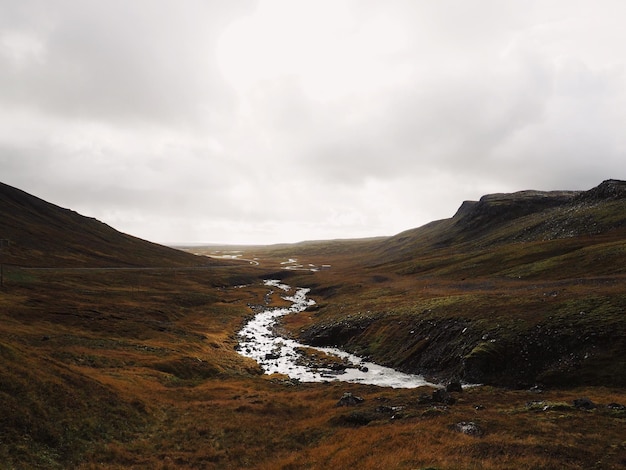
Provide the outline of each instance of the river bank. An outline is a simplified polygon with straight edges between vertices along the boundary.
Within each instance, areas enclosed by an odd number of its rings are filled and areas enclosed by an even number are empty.
[[[428,382],[420,375],[408,374],[382,366],[336,348],[326,347],[312,347],[278,335],[274,328],[279,318],[286,315],[303,312],[316,302],[306,296],[310,289],[302,288],[294,288],[277,280],[267,280],[263,283],[271,289],[277,289],[285,293],[282,298],[292,303],[290,307],[277,308],[265,307],[257,311],[253,319],[249,321],[239,333],[240,343],[237,351],[244,356],[256,360],[261,366],[266,374],[282,374],[303,382],[341,381],[397,388],[414,388],[426,385],[437,386]]]

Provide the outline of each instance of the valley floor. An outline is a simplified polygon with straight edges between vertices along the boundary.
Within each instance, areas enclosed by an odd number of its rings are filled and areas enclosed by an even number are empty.
[[[433,399],[433,388],[397,389],[333,382],[313,384],[298,383],[283,376],[264,376],[255,362],[236,353],[237,332],[252,313],[250,306],[264,303],[267,290],[260,280],[283,272],[277,259],[259,260],[259,265],[218,266],[205,269],[95,270],[6,270],[0,303],[0,468],[17,468],[256,469],[390,468],[407,469],[617,469],[626,466],[626,399],[626,389],[613,386],[568,386],[529,391],[487,386],[469,388],[441,400]],[[357,283],[336,284],[341,270],[341,258],[311,260],[312,265],[338,264],[335,271],[292,273],[294,284],[312,287],[321,302],[315,311],[287,326],[292,331],[336,308],[352,308],[344,292],[334,305],[328,289],[352,290]],[[364,399],[350,406],[337,406],[346,393]],[[269,299],[272,305],[284,305],[278,294]],[[378,297],[373,289],[360,302]]]

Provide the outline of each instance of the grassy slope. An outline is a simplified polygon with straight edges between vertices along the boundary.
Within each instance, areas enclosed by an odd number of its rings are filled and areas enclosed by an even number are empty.
[[[405,357],[419,357],[419,348],[402,336],[411,332],[393,326],[419,319],[426,308],[432,320],[448,319],[455,325],[463,314],[482,329],[494,328],[493,309],[474,311],[474,307],[498,300],[508,312],[519,303],[520,296],[535,292],[529,302],[560,303],[562,296],[592,303],[592,292],[606,308],[605,294],[613,298],[620,295],[619,268],[602,262],[608,282],[592,277],[576,285],[533,258],[525,269],[536,277],[526,280],[504,275],[472,274],[472,256],[445,250],[433,258],[430,273],[413,269],[419,260],[384,256],[373,265],[370,259],[384,249],[379,241],[360,242],[356,250],[347,243],[309,244],[302,253],[299,246],[246,251],[244,258],[260,257],[260,267],[229,263],[204,269],[40,270],[13,267],[7,272],[0,299],[0,461],[6,468],[220,468],[426,468],[453,469],[490,468],[622,468],[626,460],[623,436],[624,411],[605,407],[612,402],[626,403],[624,388],[596,387],[555,389],[539,394],[480,386],[457,395],[457,404],[445,406],[424,402],[420,395],[431,393],[429,389],[399,390],[336,383],[296,385],[279,377],[260,377],[257,365],[235,353],[236,332],[251,312],[249,305],[263,302],[266,292],[258,279],[280,275],[294,285],[312,285],[318,308],[292,318],[293,326],[342,322],[360,327],[363,318],[376,327],[348,338],[349,347],[371,349],[372,356],[387,351],[392,362],[397,345],[417,348]],[[315,273],[281,271],[279,262],[288,257],[300,257],[304,263],[332,264],[332,268]],[[458,434],[451,425],[460,421],[475,421],[486,433],[480,438]],[[349,409],[334,407],[340,395],[348,390],[365,398],[363,405]],[[586,395],[601,406],[589,411],[573,408],[573,399]],[[465,279],[446,268],[446,256],[471,275]],[[161,265],[161,253],[154,252],[146,265]],[[540,310],[524,321],[543,321]],[[88,255],[80,255],[80,266],[91,263]],[[589,260],[606,250],[600,244]],[[619,251],[620,241],[612,240],[612,249]]]
[[[10,278],[3,292],[0,328],[0,411],[1,421],[0,460],[6,468],[83,468],[208,469],[383,468],[496,469],[618,468],[626,457],[623,435],[624,411],[605,407],[612,402],[626,402],[624,390],[599,387],[548,391],[541,394],[481,387],[456,394],[457,403],[445,406],[423,401],[430,389],[400,390],[336,383],[297,385],[278,377],[259,376],[256,364],[236,354],[234,334],[250,311],[247,304],[261,303],[267,290],[256,281],[277,266],[265,260],[265,268],[197,270],[161,271],[20,271],[20,277]],[[486,432],[483,437],[464,436],[453,430],[453,423],[472,420]],[[334,406],[346,390],[363,397],[366,402],[352,409]],[[573,408],[572,401],[584,395],[601,406],[590,411]]]
[[[73,211],[56,206],[10,186],[0,183],[0,238],[9,240],[10,245],[3,248],[2,256],[4,263],[28,266],[65,267],[87,266],[91,267],[116,266],[184,266],[210,264],[209,260],[199,258],[184,252],[145,241],[119,232],[96,219],[85,217]]]
[[[626,197],[598,197],[597,189],[586,193],[556,193],[556,201],[537,203],[537,199],[553,196],[536,193],[483,198],[479,203],[465,204],[456,216],[409,231],[373,245],[368,251],[356,250],[352,259],[348,255],[330,271],[319,274],[311,284],[323,301],[314,315],[288,318],[286,325],[308,342],[319,344],[340,344],[384,363],[410,371],[419,371],[442,379],[461,378],[469,381],[511,386],[589,384],[626,385],[626,319],[623,314],[626,308]],[[302,262],[321,261],[323,254],[303,253]],[[527,208],[529,196],[536,200]]]

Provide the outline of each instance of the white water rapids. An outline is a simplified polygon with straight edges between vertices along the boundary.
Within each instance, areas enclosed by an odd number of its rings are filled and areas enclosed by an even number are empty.
[[[291,296],[282,297],[292,303],[291,307],[267,309],[255,315],[239,333],[239,353],[256,360],[262,367],[266,374],[280,373],[303,382],[321,382],[335,380],[398,388],[413,388],[425,385],[437,386],[426,381],[422,376],[403,373],[387,367],[381,366],[339,349],[324,347],[314,348],[276,335],[273,331],[273,326],[279,317],[292,313],[299,313],[316,302],[306,297],[310,289],[296,288]],[[344,370],[336,370],[310,367],[298,352],[298,348],[314,349],[323,353],[334,355],[349,361],[349,366]],[[267,280],[264,285],[288,292],[292,291],[291,287],[276,280]]]

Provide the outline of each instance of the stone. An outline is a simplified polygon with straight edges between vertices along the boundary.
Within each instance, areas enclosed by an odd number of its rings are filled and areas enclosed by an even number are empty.
[[[484,432],[476,423],[472,422],[459,422],[454,425],[454,430],[463,434],[479,437],[483,436]]]
[[[364,402],[364,399],[360,397],[356,396],[349,392],[347,392],[343,394],[343,395],[337,403],[336,405],[337,407],[348,406],[355,406]]]
[[[449,405],[456,403],[456,399],[450,395],[450,393],[444,389],[435,389],[432,394],[432,401],[437,403],[441,403]]]
[[[356,427],[364,426],[368,424],[373,420],[372,416],[365,413],[357,412],[351,412],[351,413],[344,415],[339,416],[332,418],[330,422],[335,426]]]
[[[430,404],[433,402],[432,397],[433,396],[423,393],[418,397],[418,404],[422,405],[426,404]]]
[[[460,382],[456,381],[452,381],[446,385],[446,391],[450,393],[455,392],[463,392],[462,386]]]
[[[585,397],[586,398],[579,398],[574,400],[573,403],[574,407],[581,409],[583,409],[590,410],[595,408],[596,406],[590,399]]]

